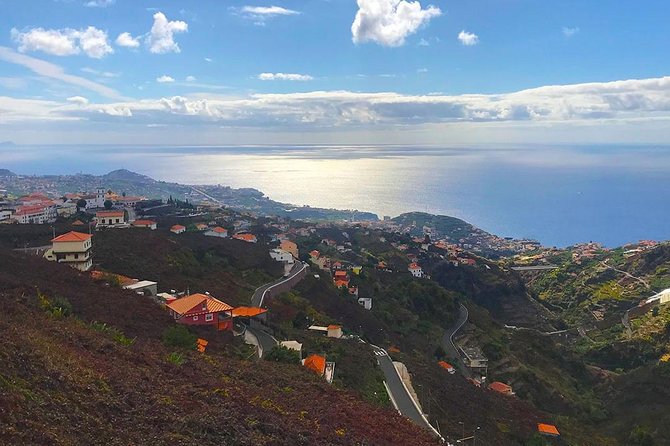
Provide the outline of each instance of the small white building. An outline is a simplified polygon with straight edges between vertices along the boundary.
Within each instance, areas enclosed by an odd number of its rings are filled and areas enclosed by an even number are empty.
[[[647,304],[652,303],[664,304],[670,302],[670,288],[668,288],[649,298],[646,301]]]
[[[294,264],[294,257],[290,252],[277,248],[270,250],[270,257],[278,262],[282,262],[290,264]]]
[[[125,286],[122,288],[129,290],[134,291],[138,294],[141,294],[148,297],[157,297],[157,282],[143,280]]]
[[[336,338],[341,338],[343,333],[342,332],[342,327],[338,325],[329,325],[327,328],[327,337]]]
[[[155,221],[149,220],[135,220],[132,224],[133,227],[143,228],[147,228],[152,230],[156,230],[157,228],[157,224]]]
[[[180,234],[185,232],[186,231],[186,227],[182,225],[180,225],[176,224],[178,225],[173,225],[170,230],[172,233],[176,234]]]
[[[285,348],[297,351],[300,355],[301,359],[302,357],[302,348],[303,344],[293,340],[289,340],[287,341],[283,341],[279,344]]]
[[[222,238],[227,238],[228,236],[228,231],[225,229],[217,226],[217,227],[210,229],[205,232],[204,233],[205,236],[217,237]]]
[[[97,227],[108,227],[123,226],[127,224],[126,216],[126,212],[123,210],[108,210],[104,211],[98,211],[96,214]]]
[[[365,310],[371,310],[372,306],[372,298],[358,298],[358,301],[359,305],[363,306]]]
[[[424,277],[424,273],[421,267],[421,266],[416,263],[411,263],[408,267],[408,271],[415,277],[420,278]]]

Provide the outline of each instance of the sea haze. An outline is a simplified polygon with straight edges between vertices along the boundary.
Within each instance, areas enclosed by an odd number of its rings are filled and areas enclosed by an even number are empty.
[[[670,147],[654,146],[621,147],[617,146],[483,147],[314,146],[185,147],[74,146],[0,147],[0,168],[8,168],[20,174],[104,173],[122,167],[161,180],[192,184],[218,184],[259,189],[275,200],[321,207],[358,209],[393,216],[403,212],[416,210],[459,217],[491,232],[504,236],[536,238],[546,245],[564,246],[591,240],[614,246],[641,239],[670,239],[670,217],[668,177],[670,173]]]

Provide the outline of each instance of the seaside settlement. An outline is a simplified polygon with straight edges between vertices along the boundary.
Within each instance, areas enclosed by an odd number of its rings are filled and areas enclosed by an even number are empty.
[[[303,344],[293,339],[276,339],[267,328],[268,300],[290,290],[303,279],[328,280],[340,293],[342,301],[351,301],[369,312],[376,307],[375,297],[366,279],[372,275],[386,277],[405,276],[415,281],[428,281],[436,265],[447,265],[453,269],[475,269],[485,272],[495,268],[511,268],[522,272],[558,268],[553,262],[559,255],[574,264],[592,260],[608,250],[595,242],[571,247],[569,251],[543,247],[531,240],[513,240],[495,237],[475,229],[465,234],[459,225],[448,236],[443,229],[413,220],[342,221],[332,222],[296,220],[229,208],[224,204],[205,197],[197,203],[173,198],[164,199],[130,195],[100,185],[94,190],[56,195],[40,190],[15,197],[4,191],[0,201],[0,225],[46,225],[52,228],[52,237],[48,244],[25,246],[17,245],[15,249],[64,264],[90,275],[91,279],[115,284],[163,307],[177,325],[206,328],[215,332],[229,332],[254,346],[259,358],[273,353],[277,348],[292,352],[305,367],[332,384],[336,373],[336,361],[327,354],[314,352],[303,355]],[[112,230],[135,231],[163,231],[171,237],[199,237],[220,243],[233,244],[242,251],[247,246],[267,245],[267,256],[281,265],[283,275],[257,289],[249,305],[235,306],[228,303],[225,296],[213,296],[205,289],[163,289],[156,279],[151,277],[133,278],[99,268],[96,259],[96,234]],[[489,361],[476,337],[462,327],[467,318],[467,310],[463,322],[456,321],[447,342],[454,353],[447,356],[443,353],[436,364],[450,375],[461,373],[473,386],[485,388],[510,398],[515,398],[515,391],[509,382],[488,381]],[[362,339],[354,333],[356,328],[334,323],[318,324],[308,320],[304,330],[332,339]],[[515,253],[497,263],[476,254],[476,246],[494,247]],[[413,399],[418,400],[405,364],[394,360],[393,369]],[[654,248],[655,242],[644,241],[626,247],[622,255],[629,258]],[[670,301],[670,290],[646,298],[640,305],[656,306]],[[539,434],[560,437],[558,429],[551,424],[539,423]],[[204,353],[208,347],[207,332],[200,331],[196,349]],[[392,346],[378,355],[400,352]]]

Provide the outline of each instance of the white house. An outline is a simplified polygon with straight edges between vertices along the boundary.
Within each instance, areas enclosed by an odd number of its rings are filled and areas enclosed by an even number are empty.
[[[372,298],[358,298],[358,301],[359,305],[363,306],[365,310],[371,310],[372,306]]]
[[[121,210],[107,210],[103,211],[97,211],[96,216],[97,226],[102,227],[109,227],[122,226],[127,223],[126,219],[126,215],[125,211]]]
[[[277,248],[270,250],[270,257],[278,262],[282,262],[292,264],[294,263],[294,257],[290,252]]]
[[[104,188],[98,188],[95,194],[91,194],[82,196],[82,197],[86,202],[86,209],[97,208],[103,208],[105,200],[105,192]]]
[[[668,288],[651,297],[646,300],[646,303],[653,303],[664,304],[670,302],[670,288]]]
[[[92,236],[88,234],[71,231],[71,232],[64,234],[53,239],[51,248],[45,252],[44,257],[51,261],[56,261],[60,263],[66,263],[73,267],[82,271],[86,271],[90,269],[92,265]]]
[[[172,233],[176,234],[180,234],[186,231],[186,227],[182,225],[180,225],[176,224],[178,225],[173,225],[170,230]]]
[[[152,230],[156,230],[157,228],[157,224],[155,221],[149,220],[135,220],[132,224],[133,227],[144,228],[148,228]]]
[[[337,338],[341,338],[343,333],[342,334],[342,330],[341,326],[337,325],[329,325],[327,328],[327,337]]]
[[[228,237],[228,231],[225,229],[217,226],[217,227],[211,229],[204,232],[204,235],[207,236],[215,237],[224,238]]]
[[[408,267],[408,271],[415,277],[420,278],[424,277],[424,273],[421,267],[421,266],[416,263],[411,263]]]

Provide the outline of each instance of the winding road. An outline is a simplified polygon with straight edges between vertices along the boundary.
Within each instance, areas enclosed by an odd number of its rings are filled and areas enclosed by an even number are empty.
[[[445,333],[442,340],[443,347],[447,353],[449,357],[454,358],[461,365],[460,369],[464,376],[467,378],[471,377],[470,369],[463,363],[462,358],[453,339],[455,335],[467,321],[469,316],[467,308],[462,304],[460,304],[458,318],[450,328]]]
[[[386,386],[393,404],[400,413],[411,420],[416,424],[430,431],[438,438],[443,439],[439,433],[427,420],[410,394],[409,391],[401,379],[389,355],[383,348],[370,344],[373,350],[379,365],[385,377]]]
[[[263,285],[255,290],[251,299],[251,305],[257,307],[262,307],[264,303],[267,292],[274,287],[292,279],[295,276],[307,268],[307,264],[300,262],[296,262],[288,275],[277,280]],[[262,325],[258,324],[253,325],[249,324],[246,328],[249,333],[256,337],[261,348],[261,358],[264,352],[268,352],[279,343],[271,334],[264,330]]]

